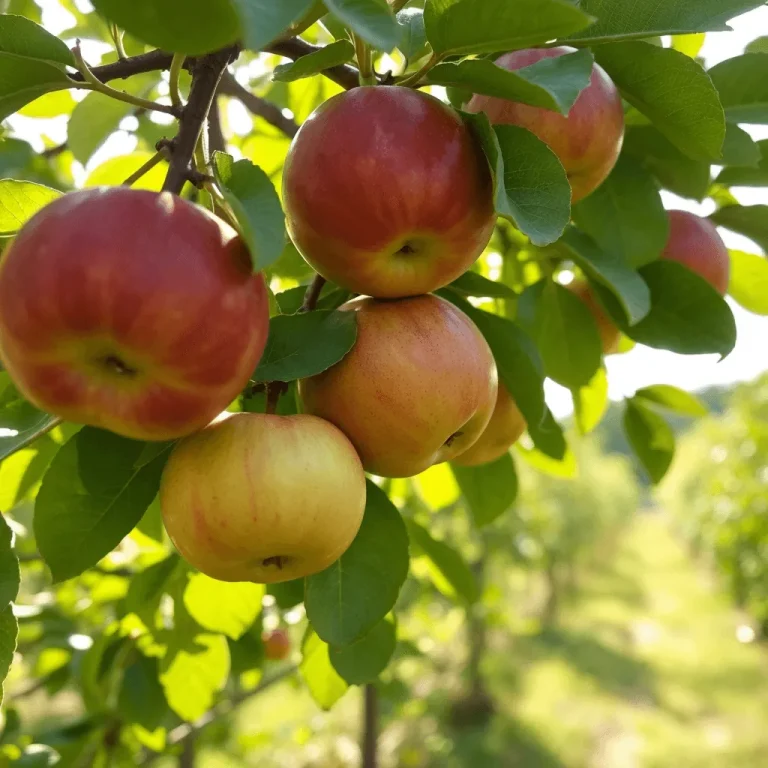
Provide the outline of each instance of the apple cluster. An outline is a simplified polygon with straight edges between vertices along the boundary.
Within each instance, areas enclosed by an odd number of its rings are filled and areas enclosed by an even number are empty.
[[[381,477],[411,477],[444,460],[472,466],[498,459],[523,434],[526,422],[508,390],[499,383],[494,357],[483,335],[460,309],[433,293],[466,272],[486,248],[496,223],[491,172],[482,149],[457,112],[435,98],[402,86],[360,87],[329,99],[300,127],[284,167],[284,203],[289,234],[301,254],[321,276],[359,296],[339,309],[356,314],[357,343],[345,358],[325,372],[298,383],[304,412],[294,416],[224,412],[248,383],[263,353],[269,329],[268,295],[262,274],[253,274],[244,242],[228,224],[179,197],[120,187],[73,192],[54,201],[26,223],[0,262],[0,358],[20,392],[39,408],[73,422],[97,426],[138,440],[177,440],[163,474],[160,495],[165,528],[181,554],[204,573],[225,581],[277,582],[317,573],[330,565],[350,546],[361,524],[366,498],[365,471]],[[466,109],[485,112],[493,122],[524,126],[552,148],[566,169],[576,201],[590,194],[611,172],[621,148],[625,118],[619,93],[598,65],[568,116],[487,96],[473,96]],[[698,271],[723,294],[728,283],[728,254],[713,226],[689,213],[671,212],[669,242],[663,254]],[[615,352],[621,335],[585,281],[571,285],[595,316],[606,353]],[[570,51],[556,48],[508,53],[497,62],[509,70]]]

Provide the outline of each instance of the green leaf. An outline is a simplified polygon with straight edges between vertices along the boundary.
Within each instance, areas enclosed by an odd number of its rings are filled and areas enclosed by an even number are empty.
[[[607,410],[609,404],[608,393],[608,381],[605,367],[600,367],[589,384],[573,392],[573,399],[576,423],[581,434],[586,435],[592,432],[600,423]]]
[[[706,36],[705,33],[696,33],[692,34],[674,35],[672,38],[672,47],[676,50],[692,58],[697,57],[705,41]]]
[[[763,4],[762,0],[665,0],[659,3],[652,0],[581,0],[579,4],[584,12],[592,14],[598,20],[578,37],[593,38],[623,36],[638,36],[649,37],[654,35],[677,34],[729,30],[726,21]]]
[[[396,628],[394,622],[388,619],[384,619],[375,625],[369,633],[353,644],[338,648],[331,646],[329,650],[329,656],[332,666],[345,681],[352,685],[362,685],[375,681],[388,664],[395,650],[396,644]]]
[[[110,158],[92,170],[83,183],[83,187],[112,186],[121,184],[154,156],[155,152],[143,151],[133,153]],[[157,192],[161,191],[168,169],[168,161],[161,161],[130,186],[135,189],[144,189]]]
[[[768,53],[768,36],[761,36],[751,41],[745,48],[745,53]]]
[[[0,514],[0,610],[4,609],[17,598],[20,582],[20,575],[18,559],[12,547],[12,532],[4,517]]]
[[[231,0],[239,16],[245,47],[253,51],[261,51],[266,45],[282,35],[289,27],[307,14],[315,4],[315,0],[281,0],[277,3],[273,0]]]
[[[708,76],[696,61],[673,49],[659,48],[639,40],[600,46],[595,51],[597,61],[609,74],[621,91],[624,98],[641,112],[674,144],[685,154],[695,160],[719,161],[725,134],[725,121],[717,90]]]
[[[736,327],[732,312],[727,303],[707,281],[681,264],[670,260],[660,260],[641,268],[640,273],[651,291],[651,312],[635,326],[629,325],[615,298],[600,286],[595,286],[610,315],[624,333],[636,342],[682,354],[720,354],[723,358],[733,350],[736,340]]]
[[[761,153],[757,144],[747,132],[734,123],[727,123],[725,140],[722,150],[722,164],[734,166],[755,166],[761,161]]]
[[[625,136],[624,152],[642,165],[655,176],[662,186],[680,196],[701,201],[706,197],[710,183],[710,162],[692,159],[684,154],[657,129],[650,125],[630,126]]]
[[[575,473],[575,460],[569,451],[562,426],[556,421],[551,411],[546,407],[543,420],[539,424],[528,422],[528,433],[534,444],[536,451],[541,453],[545,464],[553,462],[559,465],[569,461],[574,464]]]
[[[756,143],[758,154],[757,163],[745,163],[743,167],[732,166],[723,169],[716,179],[716,183],[728,186],[741,186],[764,187],[768,186],[768,138]],[[729,124],[729,130],[733,127],[737,127]]]
[[[202,628],[218,633],[222,633],[235,640],[239,639],[251,626],[260,612],[265,589],[263,585],[244,582],[227,583],[215,580],[202,573],[196,573],[191,576],[184,593],[184,603],[189,613]]]
[[[160,2],[153,0],[94,0],[93,5],[98,12],[138,39],[155,47],[174,52],[195,56],[217,50],[235,42],[241,34],[241,25],[232,3],[228,0],[164,0]]]
[[[303,602],[304,598],[305,583],[305,579],[301,578],[267,585],[267,594],[274,597],[277,605],[281,610],[288,610]]]
[[[76,159],[84,165],[113,132],[117,130],[121,121],[135,108],[128,103],[114,99],[101,93],[94,92],[88,94],[75,108],[68,123],[68,145]]]
[[[518,481],[515,465],[511,455],[507,453],[495,461],[474,467],[466,467],[451,463],[452,471],[467,503],[475,525],[480,528],[493,522],[510,508],[516,499],[518,491]]]
[[[394,15],[386,0],[324,0],[328,10],[364,40],[379,50],[389,53],[397,46],[400,40],[401,32]]]
[[[579,228],[588,234],[605,253],[611,256],[610,261],[635,268],[654,261],[665,247],[670,225],[654,178],[634,160],[626,155],[621,155],[616,165],[604,183],[586,198],[573,206],[573,219]]]
[[[328,710],[348,691],[348,685],[334,668],[330,660],[329,647],[315,632],[310,630],[305,637],[302,648],[303,658],[299,668],[301,676],[304,680],[313,699],[322,709]]]
[[[71,82],[61,67],[42,61],[25,59],[15,55],[0,53],[0,120],[4,120],[25,105],[45,94],[53,91],[71,87]]]
[[[106,555],[133,529],[158,492],[160,477],[167,455],[163,454],[141,467],[135,466],[146,444],[86,426],[66,443],[54,458],[45,476],[36,500],[34,526],[38,547],[56,582],[76,576],[95,564]]]
[[[46,61],[55,64],[75,66],[74,55],[63,41],[46,31],[43,27],[20,15],[4,14],[0,15],[0,52],[15,55],[22,58]]]
[[[542,281],[526,288],[521,296],[518,309],[519,321],[535,340],[543,359],[545,374],[568,389],[576,389],[589,383],[601,365],[602,347],[597,327],[589,310],[581,300],[563,286],[551,281]]]
[[[61,764],[61,755],[49,746],[41,744],[30,744],[24,748],[21,756],[13,762],[14,768],[51,768]],[[72,729],[77,733],[77,725]]]
[[[768,65],[768,53],[749,53],[721,62],[709,70],[709,75],[718,91],[727,119],[735,123],[768,124],[768,79],[764,76]]]
[[[484,277],[476,272],[468,271],[448,285],[449,288],[463,296],[487,297],[494,298],[516,299],[517,295],[513,290],[506,285]]]
[[[696,396],[682,389],[669,385],[661,385],[647,386],[636,391],[634,399],[639,400],[646,404],[655,405],[682,415],[696,417],[706,416],[708,412],[706,405]]]
[[[442,295],[456,305],[470,317],[484,336],[492,351],[497,365],[500,380],[509,391],[523,414],[529,426],[541,423],[545,414],[544,391],[543,387],[544,375],[543,366],[539,352],[531,338],[515,322],[473,307],[470,303],[447,291]]]
[[[604,248],[599,248],[590,237],[571,226],[566,231],[561,241],[571,252],[577,265],[589,276],[609,287],[618,298],[632,323],[636,323],[649,313],[651,305],[650,291],[640,275],[628,266],[610,245],[611,236],[621,237],[620,233],[606,227],[601,229],[600,225],[591,218],[591,211],[587,223],[593,224],[592,229],[600,234],[604,243]]]
[[[361,638],[392,609],[408,571],[408,538],[405,525],[398,511],[379,487],[368,480],[366,509],[361,527],[351,546],[336,563],[320,573],[307,578],[305,600],[307,617],[321,638],[335,646],[347,645]]]
[[[741,234],[757,243],[764,251],[768,252],[768,205],[756,205],[748,206],[732,205],[721,208],[709,216],[710,220],[717,225]]]
[[[124,721],[137,723],[151,732],[161,726],[165,718],[168,706],[163,689],[159,680],[159,667],[157,659],[149,658],[139,654],[125,669],[117,703],[118,710]]]
[[[147,567],[139,573],[132,577],[125,600],[126,612],[132,612],[145,619],[145,623],[150,624],[158,608],[163,594],[180,561],[179,556],[174,553],[162,560]]]
[[[768,316],[768,261],[765,257],[740,251],[730,250],[731,269],[729,289],[729,294],[736,302],[749,311],[759,315]]]
[[[555,458],[542,452],[536,448],[527,448],[519,442],[513,446],[514,452],[526,463],[540,472],[559,478],[571,479],[577,476],[577,466],[575,456],[567,446],[560,458]]]
[[[191,648],[171,649],[160,662],[160,681],[170,708],[183,720],[194,721],[207,712],[213,704],[217,693],[224,688],[230,669],[230,660],[227,642],[223,635],[200,634],[195,637]]]
[[[14,235],[36,212],[55,199],[61,196],[61,192],[42,185],[26,181],[20,181],[9,179],[1,179],[0,184],[0,238]]]
[[[25,117],[38,118],[50,118],[62,115],[70,115],[77,103],[68,90],[56,90],[40,96],[18,111],[18,114]]]
[[[284,212],[273,183],[263,171],[248,160],[233,161],[231,156],[221,152],[213,152],[213,166],[215,178],[226,200],[232,208],[240,227],[241,233],[250,253],[254,271],[262,270],[277,261],[281,255],[286,241]]]
[[[535,245],[544,246],[556,241],[569,221],[571,192],[564,168],[552,150],[529,131],[515,126],[504,125],[492,127],[486,115],[462,113],[463,117],[483,147],[493,173],[495,209],[498,214],[512,221]]]
[[[575,32],[587,26],[591,20],[589,16],[565,0],[457,0],[427,0],[424,13],[427,37],[435,53],[446,55],[465,55],[495,52],[528,47]]]
[[[254,376],[255,381],[290,381],[315,375],[326,370],[341,360],[353,347],[357,334],[356,313],[331,310],[317,310],[300,314],[275,316],[270,322],[270,330],[266,348]]]
[[[400,28],[400,41],[397,46],[406,59],[411,61],[419,59],[427,53],[428,49],[424,20],[423,10],[419,8],[406,8],[396,14],[396,20]]]
[[[439,581],[444,582],[446,589],[440,589],[454,599],[469,604],[476,602],[480,596],[479,588],[474,575],[460,552],[443,541],[434,538],[427,529],[412,520],[408,520],[407,527],[410,539],[416,550],[414,554],[421,553],[427,557],[439,577]]]
[[[654,484],[659,483],[669,469],[675,450],[675,436],[669,424],[657,413],[649,408],[638,399],[633,398],[627,401],[623,419],[623,426],[632,449]]]
[[[511,71],[504,69],[488,59],[468,59],[458,63],[443,63],[431,70],[426,79],[426,83],[467,89],[474,93],[484,94],[567,114],[584,88],[589,85],[594,61],[592,54],[586,49],[575,53],[553,58],[547,58],[519,70]]]
[[[273,80],[281,82],[290,82],[315,75],[328,68],[347,63],[353,59],[355,54],[354,46],[347,40],[339,40],[324,47],[317,51],[302,57],[291,64],[278,65],[273,72]]]
[[[0,462],[26,446],[35,435],[41,435],[47,432],[57,423],[57,419],[37,409],[22,398],[11,383],[7,373],[0,371],[0,431]]]
[[[16,648],[18,633],[18,623],[13,614],[11,605],[0,611],[0,683],[5,680],[10,668]],[[0,687],[0,704],[2,701],[2,690]]]

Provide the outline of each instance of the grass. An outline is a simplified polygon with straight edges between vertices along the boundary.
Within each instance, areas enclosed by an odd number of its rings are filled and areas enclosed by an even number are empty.
[[[510,607],[512,597],[498,590],[484,670],[498,712],[483,728],[457,729],[449,724],[449,705],[459,686],[464,656],[460,610],[444,606],[437,612],[434,604],[419,608],[404,628],[416,637],[429,630],[433,643],[422,658],[405,659],[398,664],[398,679],[388,686],[400,696],[383,703],[386,725],[381,741],[382,768],[666,768],[764,768],[768,763],[768,650],[760,644],[740,644],[735,637],[740,618],[672,536],[662,516],[643,513],[631,525],[598,564],[581,570],[575,594],[563,604],[558,626],[545,630]],[[331,713],[320,713],[302,689],[287,683],[278,691],[249,703],[238,715],[239,746],[246,749],[246,764],[267,768],[339,768],[359,765],[356,746],[360,701],[359,691],[351,690]],[[199,762],[202,768],[226,767],[212,756]]]

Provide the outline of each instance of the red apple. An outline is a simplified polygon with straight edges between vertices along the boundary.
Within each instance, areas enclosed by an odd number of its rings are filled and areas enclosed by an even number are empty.
[[[300,578],[322,571],[338,559],[354,540],[362,521],[366,500],[366,482],[361,462],[349,440],[332,424],[310,415],[283,416],[252,413],[230,414],[176,444],[164,469],[160,489],[160,502],[164,525],[176,548],[187,561],[213,579],[231,582],[275,583]]]
[[[624,115],[621,97],[607,73],[595,63],[589,86],[582,91],[567,116],[556,112],[499,98],[478,94],[473,96],[466,109],[471,112],[485,112],[494,125],[505,124],[520,126],[530,131],[549,146],[562,162],[571,184],[573,202],[579,201],[595,190],[607,177],[616,163],[622,146],[624,131]],[[501,56],[495,63],[503,68],[512,71],[527,67],[545,58],[554,58],[576,51],[569,47],[557,47],[546,49],[532,49],[515,51]]]
[[[730,259],[728,251],[715,226],[709,220],[685,211],[673,210],[668,212],[670,227],[669,238],[660,257],[681,263],[704,278],[722,295],[727,292],[730,274]]]
[[[596,298],[588,283],[583,280],[575,280],[566,287],[575,294],[588,308],[596,323],[602,343],[603,355],[615,354],[619,349],[621,338],[621,332]]]
[[[301,127],[288,154],[283,175],[283,192],[289,232],[298,250],[322,276],[356,293],[385,298],[393,298],[428,293],[452,281],[468,269],[488,244],[495,222],[491,178],[486,157],[455,111],[431,96],[405,87],[362,87],[337,95],[320,106]]]
[[[133,439],[170,440],[202,428],[234,399],[248,381],[261,356],[268,333],[268,300],[262,275],[252,275],[246,247],[232,228],[193,204],[172,195],[116,187],[73,192],[52,202],[28,221],[0,262],[0,357],[18,389],[37,407],[70,421],[102,427]]]
[[[306,411],[331,421],[345,433],[355,447],[367,471],[386,477],[407,477],[416,475],[434,464],[450,460],[470,447],[481,436],[491,417],[497,397],[497,371],[490,347],[472,321],[452,304],[431,294],[394,301],[356,299],[341,309],[357,313],[358,338],[351,352],[328,371],[300,382],[300,391]]]
[[[454,463],[464,466],[474,466],[495,461],[508,452],[510,448],[522,435],[526,428],[526,422],[516,403],[504,385],[499,383],[497,401],[490,422],[481,436],[469,449],[453,459]]]
[[[262,635],[262,639],[264,647],[264,654],[266,659],[272,661],[281,661],[286,659],[290,653],[291,645],[290,638],[287,632],[282,629],[277,629],[270,632],[267,632]]]

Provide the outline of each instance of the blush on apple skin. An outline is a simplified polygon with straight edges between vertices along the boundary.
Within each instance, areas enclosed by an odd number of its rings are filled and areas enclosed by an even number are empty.
[[[245,246],[232,228],[193,204],[171,195],[118,187],[69,193],[50,204],[26,223],[0,263],[0,357],[22,394],[40,408],[70,421],[102,427],[132,438],[156,440],[173,439],[201,428],[228,406],[247,383],[262,354],[268,331],[268,300],[263,276],[252,274]]]
[[[606,179],[616,163],[622,146],[624,133],[624,112],[619,92],[607,74],[599,65],[595,64],[589,85],[581,92],[568,115],[499,98],[478,94],[473,96],[466,109],[471,112],[484,112],[494,125],[508,124],[522,127],[532,132],[552,149],[564,166],[572,188],[572,199],[574,203],[589,195]],[[497,59],[496,64],[505,69],[512,71],[524,68],[546,58],[553,58],[575,52],[574,48],[562,46],[546,49],[529,49],[510,52]]]
[[[455,111],[428,95],[404,87],[362,87],[336,96],[322,105],[303,125],[294,140],[284,168],[284,199],[289,233],[304,258],[324,277],[356,293],[386,298],[424,294],[442,287],[464,273],[485,249],[495,224],[490,171],[484,154]]]
[[[698,274],[706,280],[723,296],[727,292],[730,278],[730,257],[726,246],[713,224],[708,220],[686,211],[672,210],[668,212],[670,228],[668,240],[662,253],[661,258],[679,262]]]
[[[575,280],[567,286],[567,289],[576,295],[586,306],[594,318],[601,339],[603,354],[608,355],[614,354],[619,350],[621,339],[621,332],[596,298],[587,280]]]

